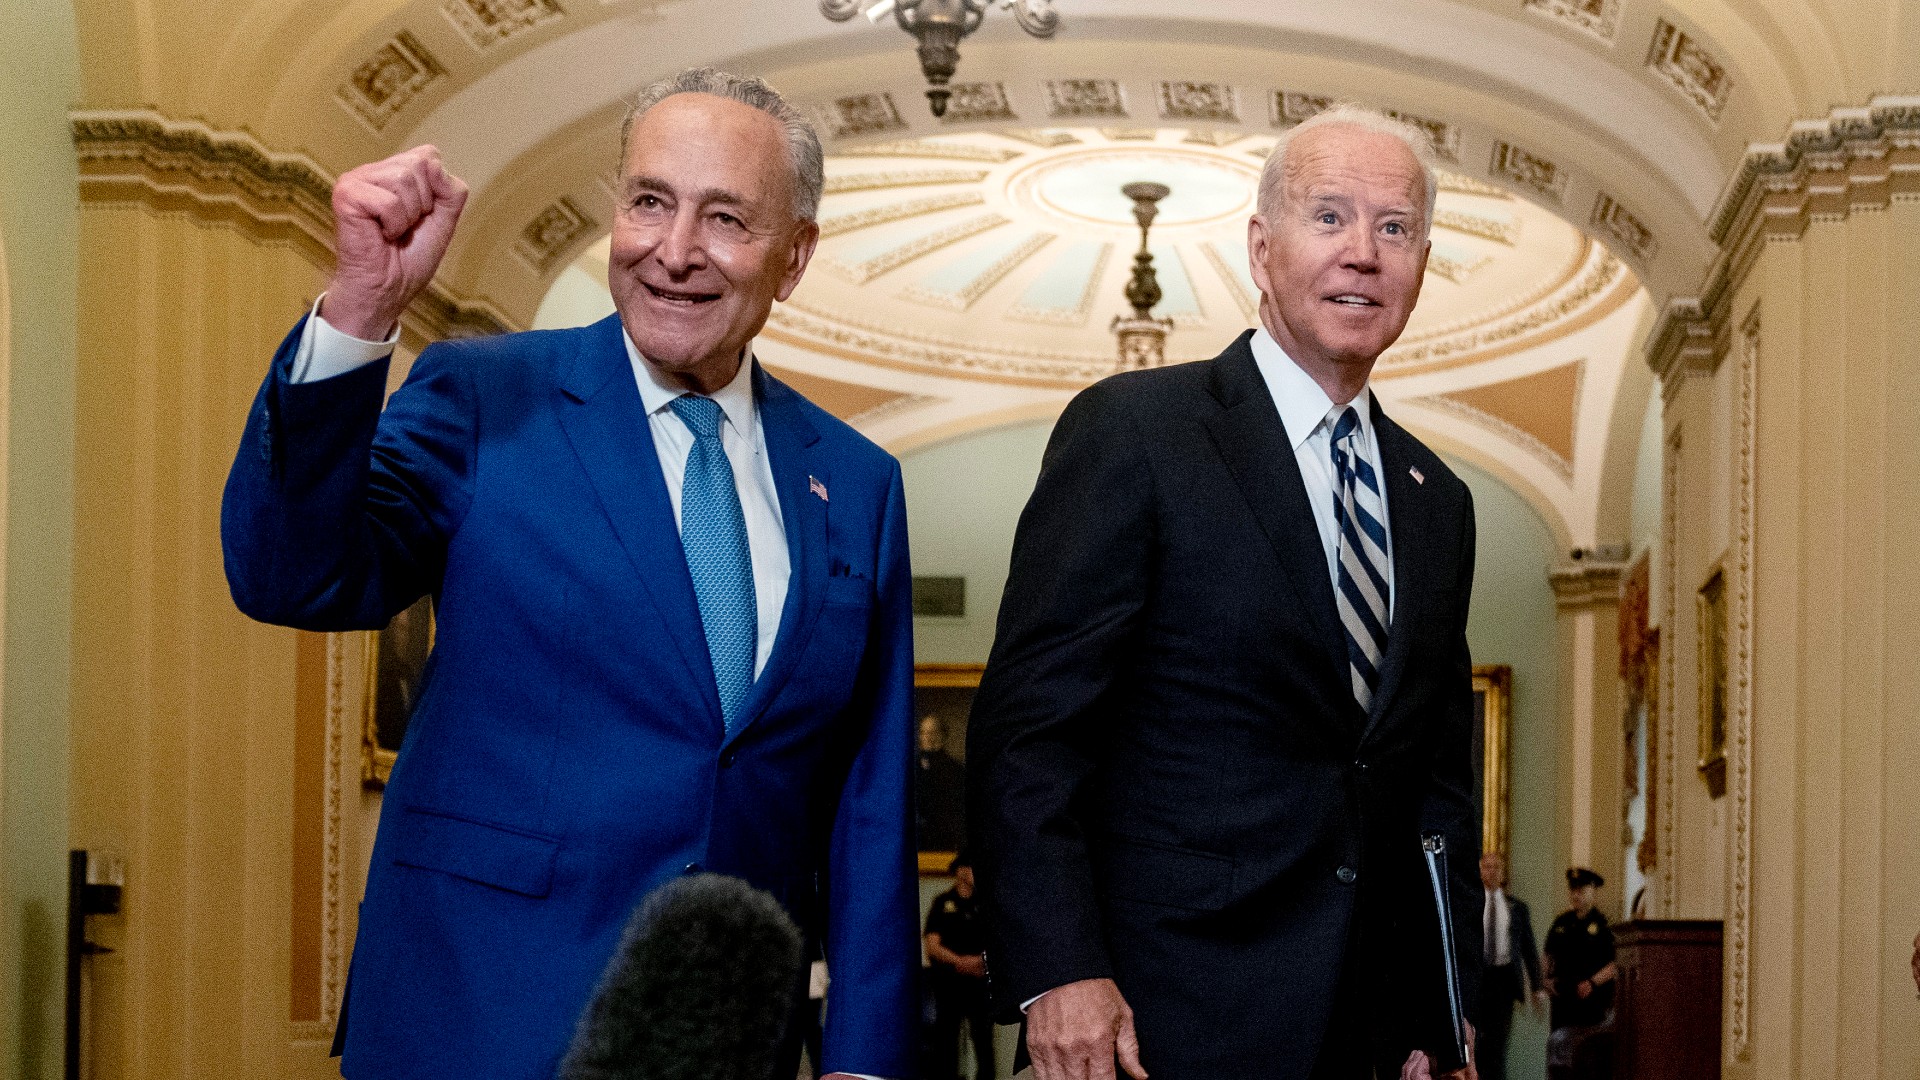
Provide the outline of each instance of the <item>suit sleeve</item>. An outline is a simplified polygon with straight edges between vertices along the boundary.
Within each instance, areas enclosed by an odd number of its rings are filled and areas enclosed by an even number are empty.
[[[989,917],[988,965],[996,1005],[1011,1019],[1022,1003],[1059,985],[1113,974],[1104,942],[1082,806],[1089,796],[1107,695],[1113,688],[1147,598],[1153,533],[1151,476],[1142,441],[1112,384],[1100,384],[1080,394],[1062,415],[1047,449],[1037,484],[1018,524],[993,652],[971,714],[968,741],[971,826],[976,868]]]
[[[229,587],[238,608],[255,619],[319,632],[377,628],[422,595],[437,590],[448,541],[469,504],[476,433],[471,386],[445,346],[432,346],[417,359],[404,386],[382,407],[389,364],[385,359],[315,383],[294,383],[289,369],[305,328],[304,319],[283,342],[251,407],[222,501],[222,541]]]
[[[915,1076],[914,1046],[917,1027],[917,975],[920,968],[917,877],[912,834],[911,763],[914,750],[911,580],[902,479],[894,464],[878,547],[876,605],[856,703],[868,713],[865,737],[855,753],[835,811],[829,850],[827,952],[830,980],[823,1054],[825,1071],[889,1077]]]
[[[1475,560],[1476,530],[1471,495],[1462,485],[1461,577],[1458,586],[1459,601],[1445,693],[1436,706],[1436,721],[1429,730],[1429,759],[1432,765],[1420,811],[1420,833],[1441,833],[1447,841],[1457,962],[1462,979],[1463,1000],[1470,1006],[1476,998],[1482,955],[1482,923],[1483,891],[1478,875],[1480,852],[1480,819],[1476,801],[1472,754],[1474,717],[1471,655],[1466,635]]]

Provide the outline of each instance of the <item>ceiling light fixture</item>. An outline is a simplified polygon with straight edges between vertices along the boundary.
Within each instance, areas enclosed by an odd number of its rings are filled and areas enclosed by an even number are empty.
[[[820,0],[820,9],[827,18],[840,23],[862,13],[874,24],[889,15],[918,41],[917,50],[923,72],[930,86],[927,95],[935,118],[945,115],[950,94],[947,85],[959,64],[959,43],[979,27],[987,10],[995,4],[1012,11],[1019,26],[1033,37],[1050,38],[1059,27],[1059,14],[1053,10],[1053,0]]]

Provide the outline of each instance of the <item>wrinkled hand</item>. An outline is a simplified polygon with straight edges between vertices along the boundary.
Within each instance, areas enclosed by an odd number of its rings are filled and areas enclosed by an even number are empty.
[[[988,975],[984,955],[962,955],[954,966],[957,973],[974,978],[984,978]]]
[[[428,144],[354,169],[341,176],[333,189],[336,265],[322,310],[327,322],[344,333],[371,341],[388,335],[404,311],[431,280],[445,254],[468,195],[467,185],[444,170],[436,148]]]
[[[1115,1056],[1126,1073],[1136,1080],[1146,1080],[1147,1074],[1139,1061],[1139,1047],[1131,1010],[1112,979],[1094,979],[1070,983],[1047,992],[1027,1012],[1027,1043],[1037,1080],[1115,1080]]]
[[[1582,999],[1589,997],[1592,993],[1594,988],[1593,983],[1589,980],[1583,980],[1576,985],[1576,992],[1578,997]]]
[[[1400,1080],[1434,1080],[1431,1061],[1423,1051],[1414,1051],[1402,1068]],[[1469,1050],[1469,1059],[1465,1068],[1441,1075],[1440,1080],[1478,1080],[1476,1063],[1472,1059],[1475,1043],[1475,1032],[1470,1023],[1467,1028],[1467,1043]]]

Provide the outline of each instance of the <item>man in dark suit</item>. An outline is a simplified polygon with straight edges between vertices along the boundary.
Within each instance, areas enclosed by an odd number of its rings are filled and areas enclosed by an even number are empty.
[[[1060,418],[1017,532],[994,648],[971,718],[974,840],[993,936],[987,962],[1000,1008],[1025,1011],[1027,1045],[1040,1080],[1107,1080],[1115,1067],[1156,1080],[1347,1080],[1429,1070],[1425,1049],[1448,1044],[1437,922],[1420,852],[1423,832],[1448,840],[1460,964],[1471,981],[1479,958],[1478,828],[1471,767],[1471,676],[1465,629],[1475,547],[1470,493],[1437,457],[1389,418],[1366,388],[1373,362],[1400,334],[1420,292],[1435,189],[1431,149],[1419,134],[1378,114],[1345,107],[1295,128],[1270,157],[1249,235],[1262,324],[1213,360],[1114,376],[1079,394]]]
[[[1489,850],[1480,857],[1480,873],[1485,899],[1482,922],[1483,960],[1480,988],[1474,1018],[1476,1033],[1476,1063],[1482,1080],[1505,1080],[1507,1049],[1515,1004],[1543,1005],[1546,999],[1539,950],[1533,934],[1528,905],[1504,892],[1506,864],[1503,854]]]
[[[625,128],[609,277],[619,315],[582,329],[443,343],[427,348],[381,413],[395,324],[443,257],[467,193],[427,146],[348,172],[334,189],[338,266],[320,305],[286,339],[249,415],[222,511],[229,584],[242,611],[263,620],[324,632],[376,628],[423,594],[434,597],[439,628],[424,688],[385,795],[340,1031],[347,1077],[549,1079],[632,909],[663,880],[703,869],[740,877],[776,896],[803,926],[822,926],[833,977],[824,1059],[827,1070],[905,1078],[913,1069],[917,909],[909,788],[913,752],[910,584],[900,471],[894,459],[759,369],[750,348],[774,301],[794,289],[816,244],[822,150],[808,123],[763,82],[700,69],[645,90]]]

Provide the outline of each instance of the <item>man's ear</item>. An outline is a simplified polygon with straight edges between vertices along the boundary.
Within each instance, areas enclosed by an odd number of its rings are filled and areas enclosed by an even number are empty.
[[[1266,265],[1269,254],[1269,241],[1267,221],[1257,213],[1249,219],[1247,244],[1250,275],[1258,290],[1263,294],[1272,295],[1272,289]]]
[[[797,286],[816,248],[820,233],[817,222],[809,220],[798,224],[794,232],[789,263],[776,294],[776,300],[785,302]]]

